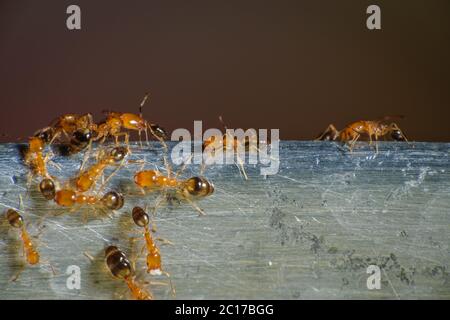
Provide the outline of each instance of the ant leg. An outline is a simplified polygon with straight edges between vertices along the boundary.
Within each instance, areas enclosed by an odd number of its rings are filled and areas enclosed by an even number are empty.
[[[151,133],[161,144],[163,148],[163,156],[164,164],[168,173],[167,176],[170,177],[171,175],[171,169],[170,165],[167,160],[168,151],[168,147],[164,140],[155,133],[151,127],[151,126],[146,127],[149,129]]]
[[[349,148],[350,152],[352,152],[355,145],[360,136],[360,135],[361,134],[357,133],[350,142],[349,144]]]
[[[148,130],[148,126],[146,125],[145,133],[146,143],[148,147],[150,145],[149,140]]]
[[[162,245],[174,245],[174,243],[172,241],[162,238],[159,237],[154,240],[156,240],[162,243],[160,244]]]
[[[192,158],[193,157],[192,154],[184,161],[183,160],[183,164],[182,166],[177,172],[174,177],[174,178],[178,178],[181,173],[185,170],[188,164]]]
[[[248,177],[245,170],[243,161],[242,160],[239,156],[240,155],[236,155],[238,163],[238,167],[240,171],[243,175],[245,180],[248,180]]]
[[[378,154],[378,136],[375,132],[375,146],[376,154]]]
[[[200,216],[202,216],[206,215],[206,214],[203,209],[202,209],[195,203],[191,200],[185,197],[184,198],[192,207],[198,211]]]
[[[24,270],[25,268],[25,264],[22,264],[20,268],[16,274],[8,281],[13,282],[14,282],[18,280],[21,274]]]
[[[88,144],[88,146],[86,152],[84,154],[82,163],[79,170],[79,174],[81,174],[84,168],[84,167],[88,160],[89,159],[92,146],[92,140],[90,140]]]
[[[85,256],[92,262],[96,261],[95,260],[95,259],[89,252],[85,251],[83,253],[84,257]]]
[[[163,192],[163,194],[158,197],[155,202],[155,205],[152,211],[152,215],[155,216],[156,214],[156,212],[159,207],[165,199],[166,197],[165,192]]]
[[[141,130],[138,130],[139,144],[140,148],[144,147],[143,146],[142,143]]]
[[[171,289],[171,293],[174,298],[176,295],[176,290],[171,279],[171,275],[168,272],[164,271],[163,270],[163,275],[165,275],[168,279]]]
[[[117,168],[104,180],[99,190],[99,192],[102,192],[104,188],[113,176],[115,176],[120,170],[124,165],[125,159],[123,159]]]

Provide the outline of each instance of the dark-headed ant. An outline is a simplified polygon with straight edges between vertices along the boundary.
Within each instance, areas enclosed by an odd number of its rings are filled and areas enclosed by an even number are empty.
[[[11,226],[20,230],[20,235],[23,245],[24,254],[26,258],[27,263],[31,265],[38,264],[40,260],[40,256],[36,248],[32,242],[29,234],[25,227],[24,219],[21,214],[17,211],[13,209],[8,209],[6,212],[6,218]]]
[[[327,128],[316,140],[329,140],[333,141],[338,140],[349,144],[350,152],[353,148],[358,139],[364,134],[368,136],[370,146],[375,139],[376,150],[378,153],[378,146],[377,142],[379,138],[390,134],[391,138],[397,141],[408,141],[406,137],[396,123],[387,124],[384,122],[392,117],[386,117],[382,120],[368,121],[358,121],[350,124],[340,131],[336,129],[334,125],[330,124]]]
[[[153,170],[142,170],[144,171],[139,171],[135,174],[134,179],[135,184],[140,187],[145,194],[145,189],[151,189],[163,190],[170,189],[175,190],[175,194],[176,198],[186,201],[192,205],[201,215],[205,214],[203,210],[195,204],[194,200],[200,199],[210,195],[214,192],[214,184],[203,177],[193,177],[185,180],[181,180],[162,175],[159,171]]]
[[[139,300],[149,300],[153,299],[152,294],[144,288],[139,285],[135,280],[134,271],[130,262],[125,253],[115,246],[110,246],[105,249],[105,256],[106,264],[108,268],[111,273],[115,278],[123,280],[127,285],[133,298]]]
[[[162,141],[166,138],[166,134],[163,128],[155,124],[150,124],[142,117],[142,109],[148,97],[147,93],[140,105],[140,111],[139,115],[131,113],[123,113],[107,111],[107,116],[105,121],[97,125],[95,141],[103,142],[110,136],[114,136],[117,145],[120,136],[125,136],[125,142],[128,146],[129,138],[129,133],[122,131],[123,129],[128,130],[137,131],[141,142],[141,133],[145,132],[147,143],[148,141],[148,129],[151,134],[159,140]]]

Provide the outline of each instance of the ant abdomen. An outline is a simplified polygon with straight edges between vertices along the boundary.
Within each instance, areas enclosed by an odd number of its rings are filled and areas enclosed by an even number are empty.
[[[190,196],[199,197],[204,197],[209,195],[213,193],[214,191],[214,185],[205,178],[201,177],[192,177],[184,182],[184,191],[188,193]]]
[[[110,246],[105,249],[106,264],[112,275],[117,278],[124,279],[130,277],[132,274],[132,267],[130,262],[126,256],[124,252],[123,252],[115,246]]]
[[[8,209],[6,213],[6,217],[10,225],[15,228],[21,228],[23,225],[23,218],[16,210],[12,209]]]
[[[56,190],[54,182],[50,179],[46,178],[40,182],[39,188],[41,193],[44,197],[44,198],[48,200],[52,200],[54,199],[56,194]]]
[[[137,226],[141,227],[145,227],[148,226],[149,222],[149,217],[147,213],[142,208],[137,206],[138,207],[134,207],[132,211],[132,216],[133,220]]]

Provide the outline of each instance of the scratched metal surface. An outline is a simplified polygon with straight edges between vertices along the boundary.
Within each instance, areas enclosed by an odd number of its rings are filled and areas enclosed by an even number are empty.
[[[353,154],[346,153],[334,143],[310,142],[281,142],[281,168],[279,174],[263,179],[257,166],[246,166],[250,179],[244,182],[235,166],[217,166],[208,168],[205,175],[215,183],[216,194],[198,203],[208,214],[201,218],[188,204],[165,206],[159,210],[155,219],[159,236],[172,241],[173,245],[161,245],[165,269],[171,274],[176,290],[176,298],[199,299],[383,299],[450,298],[450,157],[450,144],[415,143],[411,145],[396,143],[380,143],[380,152],[376,155],[372,149],[360,145]],[[18,195],[23,194],[25,205],[24,216],[32,233],[41,232],[37,241],[44,261],[42,266],[25,268],[17,281],[8,281],[15,275],[23,260],[16,234],[2,222],[0,237],[0,299],[112,299],[128,297],[124,284],[111,278],[104,268],[103,249],[109,243],[118,244],[131,255],[141,246],[128,240],[140,234],[130,221],[130,210],[135,204],[153,206],[156,195],[138,196],[130,178],[137,165],[130,165],[113,179],[111,186],[128,194],[125,207],[110,218],[98,219],[90,218],[87,223],[79,211],[68,213],[55,208],[54,203],[43,201],[37,191],[36,181],[27,193],[26,169],[22,164],[16,144],[0,144],[0,203],[2,207],[18,207]],[[54,161],[64,169],[51,168],[52,173],[66,179],[76,171],[81,159],[56,157]],[[380,265],[382,272],[381,290],[368,290],[366,268],[372,264]],[[145,150],[134,148],[132,157],[160,166],[160,150],[155,146]],[[77,264],[81,271],[81,290],[69,290],[66,286],[66,267]],[[149,286],[157,299],[173,299],[168,286],[154,283]],[[149,277],[139,270],[138,279],[163,282],[164,278]],[[200,168],[193,166],[187,168],[184,176],[195,174]],[[143,260],[138,258],[137,269],[143,268]],[[83,252],[93,255],[94,261],[88,259]],[[36,228],[40,220],[45,227]]]

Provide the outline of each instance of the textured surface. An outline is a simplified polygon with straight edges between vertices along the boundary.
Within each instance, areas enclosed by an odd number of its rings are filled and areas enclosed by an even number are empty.
[[[161,246],[165,269],[170,273],[177,292],[176,298],[247,298],[251,299],[370,298],[450,298],[450,173],[449,144],[416,143],[412,144],[382,143],[378,154],[366,146],[359,146],[352,155],[333,143],[283,142],[281,146],[281,169],[278,175],[263,179],[257,166],[246,166],[251,180],[243,181],[234,165],[209,167],[205,175],[215,182],[216,194],[198,203],[208,215],[200,218],[188,204],[163,205],[155,218],[158,236],[171,240],[174,244]],[[44,265],[39,267],[26,267],[17,282],[9,281],[21,265],[22,257],[16,233],[2,222],[0,236],[0,299],[32,298],[106,299],[128,297],[124,284],[111,278],[104,268],[103,247],[109,243],[117,243],[131,256],[143,242],[132,246],[129,238],[140,234],[130,221],[130,210],[134,204],[153,206],[157,195],[138,196],[131,177],[138,165],[130,165],[113,178],[111,188],[118,187],[127,195],[125,207],[112,218],[93,219],[93,212],[86,223],[79,211],[68,213],[56,208],[54,203],[43,201],[34,182],[28,193],[26,187],[26,168],[22,165],[16,145],[0,145],[0,203],[2,207],[19,207],[18,195],[23,194],[25,206],[24,216],[32,233],[36,234],[38,221],[46,214],[38,241]],[[64,169],[51,168],[53,174],[67,178],[76,172],[81,159],[55,157],[54,161]],[[66,286],[66,267],[77,264],[81,270],[81,290],[69,290]],[[372,264],[379,265],[382,270],[380,290],[368,290],[366,268]],[[154,148],[146,151],[134,148],[133,158],[146,159],[148,168],[162,164],[154,161],[161,154]],[[168,286],[155,284],[150,287],[158,299],[171,298]],[[165,278],[152,278],[139,271],[139,279],[163,282]],[[183,177],[198,173],[199,167],[187,167]],[[143,260],[138,259],[137,268],[144,267]],[[93,262],[84,255],[85,251],[94,257]],[[56,274],[51,273],[50,262]]]

